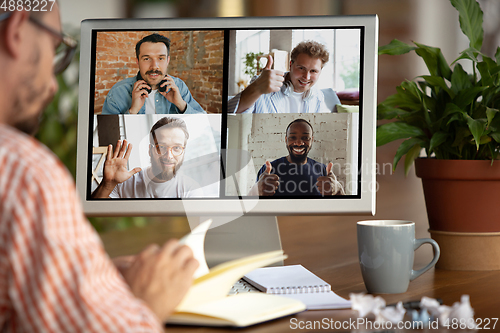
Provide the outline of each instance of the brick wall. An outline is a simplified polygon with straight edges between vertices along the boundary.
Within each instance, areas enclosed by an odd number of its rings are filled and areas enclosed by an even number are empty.
[[[186,83],[191,93],[204,110],[210,113],[221,113],[222,108],[223,58],[224,39],[222,31],[157,31],[171,40],[170,61],[168,68],[168,74],[178,77]],[[120,80],[136,75],[138,71],[135,52],[135,45],[142,38],[153,31],[141,32],[99,32],[97,36],[96,77],[94,113],[97,114],[101,113],[105,97],[113,85]]]

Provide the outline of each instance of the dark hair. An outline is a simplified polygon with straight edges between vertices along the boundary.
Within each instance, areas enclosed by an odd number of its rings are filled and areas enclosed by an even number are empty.
[[[153,144],[157,142],[155,131],[161,128],[179,128],[184,132],[185,136],[185,140],[187,141],[189,137],[189,135],[186,124],[185,123],[182,119],[178,118],[168,117],[163,117],[155,123],[152,127],[150,131],[150,143]]]
[[[137,59],[139,59],[140,50],[140,46],[145,42],[158,43],[163,43],[166,45],[167,49],[167,57],[170,53],[170,39],[164,36],[157,33],[153,33],[153,34],[143,37],[139,42],[138,41],[135,48],[136,54]]]
[[[319,58],[322,63],[322,68],[329,60],[329,52],[323,44],[310,40],[306,40],[308,41],[303,41],[298,44],[292,51],[290,57],[292,62],[295,62],[299,54],[305,53],[306,54],[313,58]]]
[[[288,131],[292,124],[300,122],[305,123],[311,128],[311,135],[313,135],[313,128],[311,124],[306,120],[301,118],[299,118],[294,120],[290,123],[289,124],[286,129],[285,135],[288,135]]]

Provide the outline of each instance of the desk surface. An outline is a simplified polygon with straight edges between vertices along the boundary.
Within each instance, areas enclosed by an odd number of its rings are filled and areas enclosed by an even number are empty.
[[[286,261],[286,265],[301,264],[331,284],[334,291],[342,297],[349,298],[349,293],[357,293],[366,292],[363,282],[357,256],[355,221],[350,218],[341,219],[334,221],[330,218],[323,217],[311,218],[303,217],[299,218],[280,218],[279,221],[284,251],[289,257]],[[497,307],[500,294],[500,271],[475,272],[471,271],[451,271],[432,269],[415,280],[411,282],[408,291],[402,294],[390,295],[381,295],[388,304],[404,301],[418,300],[423,296],[443,299],[444,304],[451,305],[455,302],[460,301],[461,294],[468,294],[475,312],[475,318],[499,318],[500,314]],[[292,332],[290,318],[306,323],[308,321],[321,321],[325,318],[336,321],[357,320],[357,311],[347,310],[336,310],[320,311],[316,310],[304,312],[293,316],[280,319],[240,330],[244,332],[272,333],[279,332]],[[427,245],[416,252],[415,267],[423,267],[432,257],[431,246]],[[167,332],[207,332],[226,331],[228,329],[169,326]],[[314,243],[304,240],[304,234],[308,235],[307,239],[314,239]],[[496,328],[500,329],[500,321]],[[439,330],[429,330],[435,333]]]
[[[341,217],[317,217],[302,216],[298,217],[278,217],[283,248],[288,257],[285,264],[301,264],[331,284],[333,290],[342,297],[349,298],[350,293],[366,292],[357,258],[356,221],[368,218],[359,216]],[[500,314],[498,307],[500,295],[500,271],[449,271],[432,269],[411,282],[406,293],[394,295],[381,295],[389,304],[401,301],[419,300],[423,296],[443,299],[445,305],[450,305],[460,300],[461,294],[468,294],[475,312],[475,318],[499,318]],[[377,219],[404,219],[416,221],[416,238],[429,237],[424,199],[420,182],[412,173],[406,178],[400,173],[390,176],[384,166],[386,161],[391,160],[396,147],[389,147],[390,153],[385,156],[378,153],[378,161],[382,171],[377,179],[381,187],[377,194]],[[181,238],[190,229],[186,229],[187,222],[180,221],[179,223],[169,223],[170,229],[165,229],[165,223],[153,224],[146,228],[101,235],[107,251],[112,256],[136,253],[153,241],[160,243],[171,237]],[[290,319],[302,321],[321,321],[324,317],[328,320],[343,321],[357,318],[357,312],[350,310],[331,310],[327,311],[307,311],[296,315],[238,330],[238,332],[255,332],[260,333],[291,332]],[[230,329],[197,327],[168,326],[167,332],[226,332]],[[432,257],[431,245],[425,245],[416,251],[415,268],[423,267]],[[426,330],[414,330],[418,332],[426,332]],[[439,330],[427,330],[431,332],[439,332]],[[496,330],[500,330],[499,322]]]

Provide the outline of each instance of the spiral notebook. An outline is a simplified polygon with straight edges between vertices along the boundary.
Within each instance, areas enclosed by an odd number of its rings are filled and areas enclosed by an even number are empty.
[[[277,294],[302,301],[306,306],[308,310],[317,309],[342,309],[351,307],[351,302],[339,296],[332,291],[329,284],[311,272],[301,265],[289,265],[291,266],[271,267],[266,267],[257,269],[245,275],[243,279],[261,291],[270,294]]]

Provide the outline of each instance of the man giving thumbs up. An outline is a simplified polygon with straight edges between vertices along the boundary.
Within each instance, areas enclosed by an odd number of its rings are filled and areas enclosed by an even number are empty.
[[[308,113],[331,112],[324,103],[324,96],[321,90],[314,86],[320,76],[323,66],[329,61],[329,54],[325,46],[314,41],[303,41],[294,48],[290,55],[290,72],[285,72],[273,69],[273,58],[268,54],[267,63],[261,75],[243,91],[228,101],[228,113]]]
[[[305,120],[299,118],[291,122],[287,127],[285,139],[288,152],[288,156],[281,157],[271,162],[267,161],[263,167],[259,170],[256,183],[251,190],[251,195],[255,194],[257,189],[259,196],[322,196],[345,195],[345,191],[333,172],[333,163],[330,162],[327,166],[308,157],[308,154],[311,149],[313,141],[313,129],[311,124]]]

